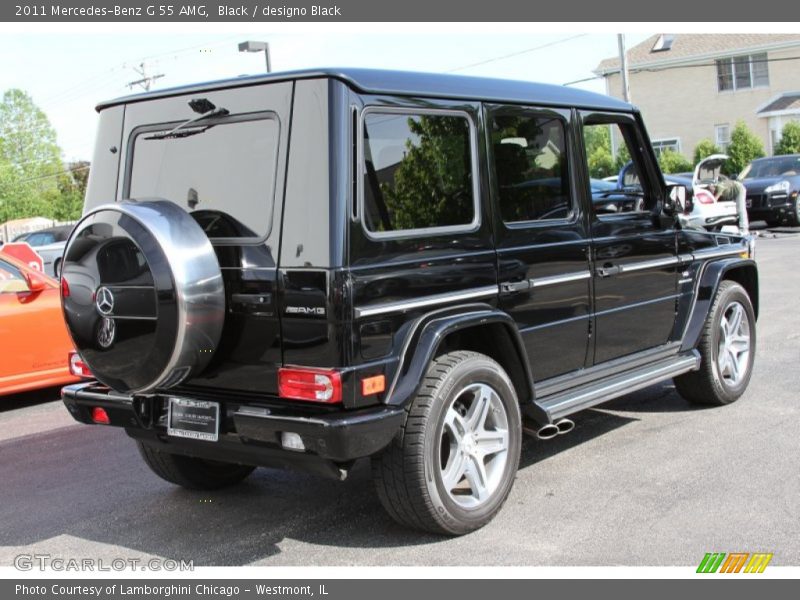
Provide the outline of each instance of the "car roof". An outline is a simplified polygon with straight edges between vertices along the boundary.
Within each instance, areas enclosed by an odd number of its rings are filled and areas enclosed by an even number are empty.
[[[635,107],[616,98],[571,87],[522,81],[444,74],[352,68],[324,68],[318,69],[291,71],[241,77],[188,85],[150,92],[126,96],[100,103],[96,107],[98,111],[112,106],[172,96],[227,88],[253,86],[266,83],[304,79],[333,78],[342,81],[358,92],[365,93],[464,99],[574,107],[619,111],[632,111]]]

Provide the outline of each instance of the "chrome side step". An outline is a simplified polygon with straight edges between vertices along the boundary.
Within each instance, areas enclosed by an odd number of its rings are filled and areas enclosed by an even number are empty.
[[[701,357],[696,349],[692,351],[661,360],[609,377],[536,399],[536,403],[546,412],[551,422],[553,422],[580,411],[693,370],[699,369]]]

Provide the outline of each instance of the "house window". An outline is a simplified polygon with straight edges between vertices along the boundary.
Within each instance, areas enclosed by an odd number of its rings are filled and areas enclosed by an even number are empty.
[[[675,138],[671,138],[667,139],[653,140],[652,142],[652,146],[657,157],[661,157],[660,156],[663,152],[669,150],[680,154],[680,143],[679,139]]]
[[[721,152],[725,152],[730,142],[730,128],[729,124],[724,124],[720,125],[715,125],[715,145],[720,148]]]
[[[764,87],[769,85],[767,53],[746,55],[716,60],[718,85],[718,91],[732,91],[757,87]]]

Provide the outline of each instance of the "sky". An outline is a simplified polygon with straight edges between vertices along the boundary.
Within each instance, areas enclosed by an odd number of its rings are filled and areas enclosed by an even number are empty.
[[[189,83],[265,72],[264,53],[239,53],[237,43],[246,40],[269,41],[273,72],[305,68],[332,67],[364,67],[436,72],[526,80],[557,84],[593,77],[592,71],[603,58],[618,54],[617,34],[568,31],[545,34],[519,27],[504,28],[491,24],[460,31],[432,27],[394,26],[373,29],[368,22],[356,28],[276,27],[249,29],[226,26],[222,32],[211,29],[181,33],[174,24],[171,29],[135,28],[109,32],[99,28],[83,29],[73,32],[46,29],[22,32],[6,29],[0,35],[0,92],[17,87],[31,95],[35,103],[46,113],[55,128],[65,161],[91,160],[97,120],[96,102],[142,90],[126,84],[140,78],[135,69],[144,63],[147,74],[164,74],[152,84],[155,90]],[[604,93],[603,80],[592,80],[575,86]],[[626,33],[626,42],[629,47],[645,39],[650,33]]]

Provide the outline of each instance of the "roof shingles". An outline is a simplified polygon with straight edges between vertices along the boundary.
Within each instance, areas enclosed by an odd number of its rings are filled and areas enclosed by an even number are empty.
[[[701,59],[716,56],[720,56],[783,45],[800,45],[800,34],[676,34],[670,50],[652,52],[652,48],[661,34],[655,34],[627,51],[629,68],[636,68],[667,61]],[[619,70],[619,57],[610,57],[601,61],[595,70],[599,75]]]

